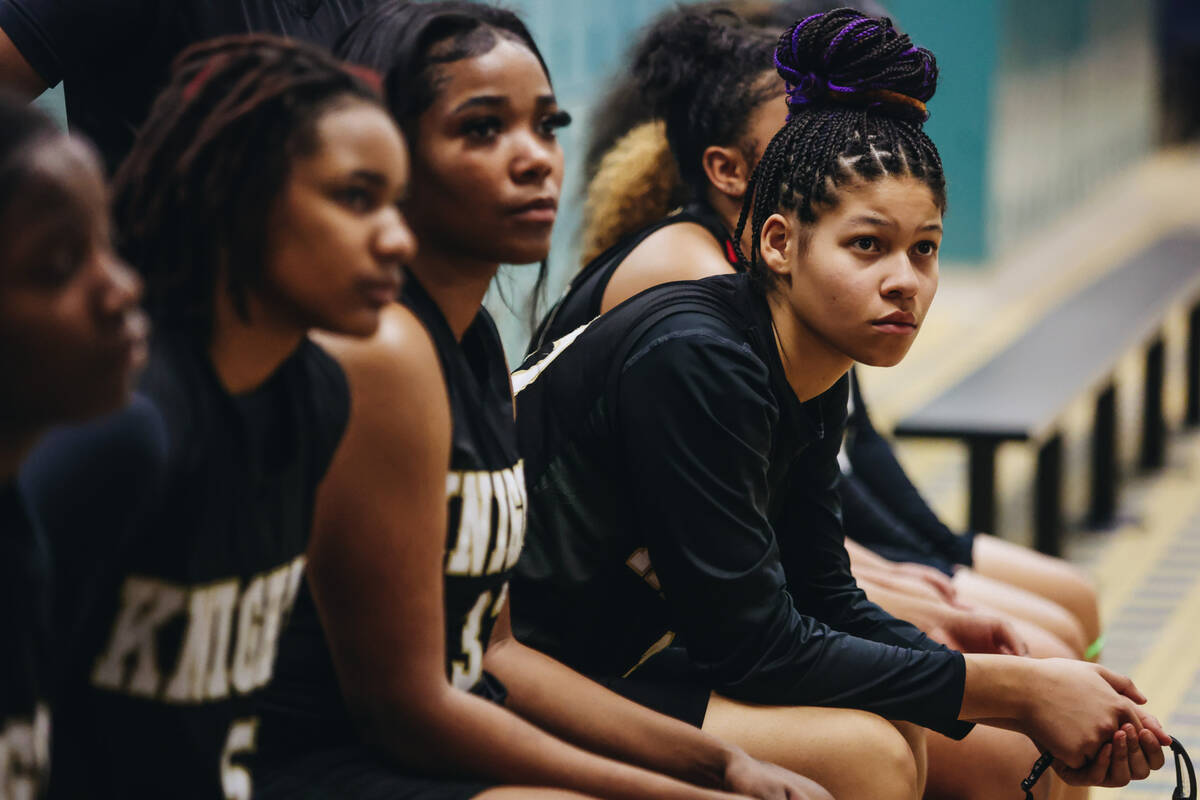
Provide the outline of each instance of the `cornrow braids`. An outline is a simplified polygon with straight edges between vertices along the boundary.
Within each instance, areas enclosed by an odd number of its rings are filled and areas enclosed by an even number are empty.
[[[350,68],[313,46],[269,35],[239,35],[219,38],[190,47],[176,58],[168,85],[157,98],[131,152],[114,178],[114,210],[120,250],[146,279],[146,306],[158,326],[178,330],[206,341],[211,334],[215,291],[222,276],[236,311],[246,319],[248,291],[261,283],[265,258],[268,217],[286,183],[293,160],[317,149],[316,124],[325,113],[344,102],[354,101],[383,106],[369,74]]]
[[[946,206],[945,180],[940,155],[921,127],[928,115],[924,103],[934,95],[938,75],[935,57],[927,50],[916,47],[885,18],[872,18],[847,8],[805,17],[780,36],[775,51],[775,66],[787,85],[789,114],[787,123],[770,142],[752,176],[733,239],[739,258],[749,265],[750,274],[765,291],[774,285],[774,277],[759,261],[759,239],[766,219],[781,209],[794,212],[803,226],[816,223],[820,212],[837,206],[839,188],[886,177],[912,177],[926,183],[943,212]],[[739,242],[748,222],[751,229],[751,253],[747,259]]]

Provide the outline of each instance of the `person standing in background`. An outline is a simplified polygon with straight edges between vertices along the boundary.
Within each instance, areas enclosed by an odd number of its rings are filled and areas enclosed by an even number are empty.
[[[72,130],[84,132],[98,147],[111,175],[127,154],[156,94],[167,82],[171,61],[189,45],[222,35],[257,32],[271,33],[330,47],[345,27],[372,3],[368,0],[103,0],[0,0],[0,83],[31,100],[61,82],[65,88],[67,119]]]

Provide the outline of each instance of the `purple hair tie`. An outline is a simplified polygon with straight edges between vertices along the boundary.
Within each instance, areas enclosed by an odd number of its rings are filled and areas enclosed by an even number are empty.
[[[794,81],[785,81],[785,87],[787,92],[789,109],[788,120],[792,115],[790,108],[808,105],[816,100],[823,91],[822,79],[816,73],[810,72],[802,74],[792,71],[798,78]]]
[[[791,50],[793,57],[799,60],[798,45],[798,36],[801,31],[810,21],[823,16],[825,12],[818,12],[805,18],[800,21],[793,27],[791,39]]]
[[[843,27],[834,37],[831,41],[826,50],[823,57],[823,63],[828,64],[834,52],[842,39],[856,28],[865,23],[875,21],[870,18],[864,17],[860,17]]]

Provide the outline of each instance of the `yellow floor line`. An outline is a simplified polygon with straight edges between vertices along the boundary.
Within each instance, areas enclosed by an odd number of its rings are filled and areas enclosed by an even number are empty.
[[[1144,517],[1140,525],[1126,525],[1115,535],[1098,562],[1092,567],[1092,575],[1100,592],[1102,619],[1112,619],[1129,600],[1145,576],[1162,557],[1179,530],[1200,507],[1200,497],[1192,469],[1176,467],[1160,474],[1148,488],[1143,499]],[[1189,447],[1188,460],[1195,464],[1198,443],[1192,442]]]
[[[1154,647],[1135,671],[1133,676],[1135,683],[1150,699],[1147,709],[1161,719],[1166,719],[1184,697],[1200,664],[1200,637],[1196,636],[1196,613],[1200,606],[1200,580],[1197,580],[1175,610],[1162,633],[1158,636]],[[1116,789],[1092,789],[1089,800],[1116,800],[1143,794],[1145,790],[1132,783],[1128,790]],[[1163,769],[1171,770],[1170,757]]]

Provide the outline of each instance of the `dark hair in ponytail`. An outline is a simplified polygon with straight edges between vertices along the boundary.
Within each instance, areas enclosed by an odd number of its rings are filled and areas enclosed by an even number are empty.
[[[665,120],[667,137],[681,177],[695,200],[706,197],[708,180],[700,161],[706,147],[738,145],[746,130],[751,110],[775,95],[777,82],[772,80],[764,86],[763,76],[770,71],[775,37],[745,23],[732,12],[719,10],[701,14],[683,11],[661,21],[649,30],[635,52],[632,69],[643,97],[655,116]]]
[[[587,143],[583,166],[585,178],[589,183],[598,170],[601,160],[624,135],[642,123],[654,118],[653,110],[649,108],[629,65],[640,42],[631,47],[631,55],[622,60],[623,66],[608,82],[610,87],[601,97],[589,115]],[[776,36],[796,20],[814,13],[848,6],[871,16],[883,16],[887,11],[875,0],[707,0],[687,5],[685,9],[673,8],[660,15],[645,28],[649,30],[682,13],[701,15],[722,9],[734,12],[748,25],[762,29],[771,38],[772,46]]]
[[[170,81],[158,98],[114,182],[114,211],[122,254],[146,277],[147,307],[159,327],[178,330],[206,341],[212,331],[214,292],[223,269],[235,310],[246,317],[248,290],[261,283],[265,255],[268,217],[287,181],[294,158],[310,153],[319,145],[315,133],[317,122],[327,111],[348,99],[382,105],[368,71],[348,68],[317,47],[268,35],[228,36],[189,47],[175,60]]]
[[[461,0],[438,0],[434,2],[414,2],[410,0],[383,0],[350,25],[335,44],[334,52],[340,58],[372,68],[384,76],[385,94],[389,110],[413,142],[416,119],[433,104],[437,94],[439,66],[489,53],[501,37],[519,42],[536,57],[549,79],[549,72],[542,55],[526,26],[516,14],[500,7]]]
[[[781,208],[794,211],[802,224],[814,223],[821,209],[836,206],[838,188],[858,182],[905,176],[918,179],[928,185],[939,208],[946,209],[945,180],[940,155],[921,127],[928,116],[924,103],[935,93],[938,73],[933,53],[913,45],[908,36],[898,32],[887,18],[872,18],[847,8],[806,17],[780,36],[775,53],[776,68],[787,84],[789,121],[771,141],[752,177],[733,241],[740,252],[740,235],[748,221],[751,227],[750,273],[766,288],[773,278],[759,262],[759,235],[767,218]]]
[[[612,93],[601,105],[602,110],[615,104],[619,120],[628,121],[631,108],[644,109],[647,122],[632,126],[618,138],[610,141],[593,166],[587,187],[584,224],[580,236],[584,263],[630,233],[660,219],[682,203],[706,199],[710,183],[702,165],[702,155],[709,146],[752,146],[745,140],[752,110],[777,96],[778,81],[770,72],[775,36],[743,23],[734,13],[724,10],[697,11],[690,8],[668,12],[650,26],[635,46],[626,89],[635,96],[624,100]],[[592,145],[604,139],[607,124],[602,117]]]

